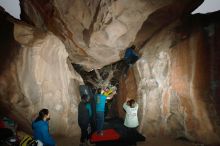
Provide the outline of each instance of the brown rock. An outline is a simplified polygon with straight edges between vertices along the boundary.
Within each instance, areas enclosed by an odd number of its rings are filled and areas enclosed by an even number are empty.
[[[157,31],[162,26],[167,24],[184,13],[189,13],[200,4],[203,0],[192,1],[188,0],[180,1],[170,0],[166,1],[160,0],[155,1],[145,0],[147,1],[139,0],[114,1],[106,0],[108,1],[92,0],[65,0],[67,1],[59,0],[20,0],[22,9],[22,18],[32,24],[39,28],[49,30],[59,37],[63,41],[70,56],[71,62],[83,65],[88,70],[99,68],[117,61],[121,58],[120,54],[136,40],[137,44],[141,44],[147,40],[151,34]],[[150,21],[148,22],[148,17],[156,12],[156,17],[150,17]],[[155,30],[152,25],[145,25],[144,23],[156,24]],[[149,26],[150,30],[142,31]],[[143,36],[140,34],[147,34],[147,37]],[[160,15],[166,16],[161,19]]]
[[[120,82],[120,91],[118,93],[116,99],[117,97],[117,106],[119,117],[124,118],[125,114],[125,112],[122,106],[126,99],[127,98],[133,99],[137,100],[137,90],[136,81],[133,70],[130,68],[128,71],[128,75],[126,77],[124,76],[121,77]]]
[[[214,56],[210,58],[210,54],[214,53],[213,50],[217,46],[209,46],[210,44],[206,38],[209,33],[214,31],[212,29],[208,29],[207,33],[204,33],[204,28],[211,27],[213,24],[219,26],[218,22],[208,21],[213,23],[204,26],[202,22],[204,21],[205,17],[196,16],[192,16],[188,19],[191,25],[178,21],[165,28],[154,36],[143,48],[142,53],[143,53],[142,58],[138,61],[136,66],[137,72],[136,71],[139,98],[139,102],[141,106],[140,111],[140,116],[141,122],[139,130],[149,136],[169,135],[176,138],[181,137],[185,137],[193,141],[199,141],[207,144],[220,142],[219,135],[219,127],[217,123],[218,119],[218,109],[213,107],[217,104],[219,104],[218,100],[213,100],[211,91],[212,91],[211,77],[215,76],[213,71],[210,67],[218,66],[218,62],[213,62]],[[218,34],[215,30],[211,37],[207,37],[213,42],[212,38]],[[177,33],[174,29],[178,27],[182,28]],[[212,20],[217,20],[213,18]]]
[[[219,116],[220,110],[219,106],[220,102],[219,98],[220,92],[219,75],[220,71],[219,62],[219,36],[220,32],[219,12],[205,16],[198,15],[194,16],[186,16],[178,20],[183,14],[187,14],[201,2],[185,0],[180,2],[172,0],[166,1],[159,0],[155,1],[130,0],[126,1],[81,1],[41,0],[37,1],[31,0],[21,0],[23,11],[23,19],[36,26],[30,26],[20,22],[16,22],[5,13],[0,16],[1,55],[0,68],[0,110],[9,116],[14,118],[25,131],[30,133],[33,116],[42,108],[46,107],[50,110],[52,117],[50,125],[52,134],[60,134],[66,136],[70,134],[75,135],[80,134],[77,122],[77,107],[79,100],[78,86],[83,83],[82,79],[73,69],[71,63],[79,63],[89,70],[102,67],[120,59],[125,49],[130,45],[135,43],[140,49],[141,58],[129,71],[127,78],[120,81],[120,85],[117,104],[119,116],[123,118],[122,104],[126,97],[136,98],[140,106],[139,113],[140,124],[139,131],[146,136],[167,136],[175,138],[186,138],[193,141],[197,141],[207,144],[220,144]]]
[[[56,36],[49,32],[43,32],[38,30],[23,23],[12,22],[5,17],[1,22],[7,22],[10,26],[7,32],[12,32],[8,38],[9,42],[5,42],[11,44],[4,50],[16,51],[18,54],[10,58],[10,53],[6,54],[9,58],[5,57],[5,59],[12,59],[3,61],[9,62],[4,70],[1,70],[0,79],[1,90],[0,91],[0,96],[1,112],[6,115],[15,119],[20,128],[31,134],[31,123],[33,119],[38,113],[40,109],[45,108],[49,109],[51,116],[50,128],[52,133],[56,134],[69,136],[74,135],[78,135],[79,131],[77,119],[77,110],[79,99],[79,93],[78,88],[79,84],[83,84],[82,78],[74,71],[68,60],[68,55],[63,44]],[[2,28],[8,28],[5,24]],[[16,48],[16,43],[18,47]]]

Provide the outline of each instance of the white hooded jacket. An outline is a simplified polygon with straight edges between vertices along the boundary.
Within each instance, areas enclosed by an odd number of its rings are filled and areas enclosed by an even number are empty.
[[[123,105],[123,107],[126,112],[126,114],[124,124],[126,127],[133,128],[137,127],[139,124],[137,113],[138,111],[138,105],[139,104],[135,103],[135,107],[132,108],[126,104],[126,101]]]

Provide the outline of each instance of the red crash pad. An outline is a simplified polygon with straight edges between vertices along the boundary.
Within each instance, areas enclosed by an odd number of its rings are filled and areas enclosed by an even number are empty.
[[[121,137],[120,136],[114,129],[105,129],[107,130],[103,130],[103,134],[102,136],[97,134],[96,132],[91,135],[91,140],[90,138],[91,142],[96,142],[107,141],[112,141],[117,140]]]

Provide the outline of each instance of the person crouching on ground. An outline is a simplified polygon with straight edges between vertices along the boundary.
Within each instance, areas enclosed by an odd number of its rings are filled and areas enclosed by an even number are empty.
[[[43,146],[55,146],[56,144],[54,140],[50,134],[49,133],[49,127],[48,122],[50,119],[49,110],[47,109],[43,109],[41,110],[40,111],[38,116],[32,123],[32,127],[34,134],[34,139],[36,140],[40,140],[43,144]]]
[[[89,124],[90,120],[89,115],[89,111],[86,106],[86,105],[88,101],[87,95],[82,95],[81,100],[78,106],[78,123],[80,127],[81,131],[80,145],[84,145],[84,144],[88,143],[89,136],[88,133],[87,129],[88,129]]]
[[[136,145],[136,137],[137,139],[136,132],[137,134],[136,128],[138,127],[139,123],[137,114],[138,110],[138,104],[134,101],[136,100],[132,99],[127,98],[125,104],[124,102],[123,107],[126,113],[125,117],[124,124],[128,129],[128,133],[129,137],[128,138],[129,144],[134,145]]]

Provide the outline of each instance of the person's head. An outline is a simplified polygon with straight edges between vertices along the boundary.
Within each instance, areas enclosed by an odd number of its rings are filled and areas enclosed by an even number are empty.
[[[134,99],[131,99],[127,101],[127,105],[131,107],[132,108],[134,108],[136,103]]]
[[[98,94],[101,94],[102,89],[100,88],[98,88],[97,91]]]
[[[50,116],[49,111],[48,109],[41,109],[39,112],[38,116],[35,121],[36,122],[41,120],[48,121],[50,120]]]
[[[135,48],[135,45],[132,45],[130,48],[134,50],[135,50],[136,46]]]
[[[87,102],[88,100],[88,96],[85,94],[83,94],[81,98],[81,99],[83,102]]]

